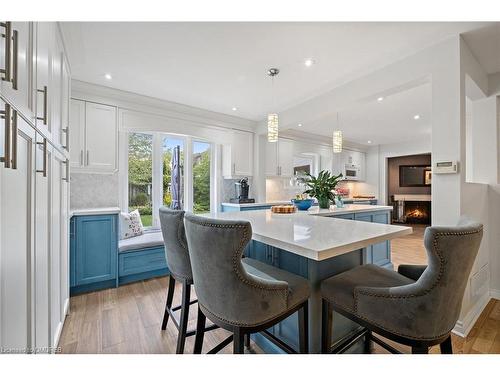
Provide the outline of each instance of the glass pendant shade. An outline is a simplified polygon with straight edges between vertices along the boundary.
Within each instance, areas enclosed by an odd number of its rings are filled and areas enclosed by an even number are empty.
[[[333,131],[333,152],[336,153],[340,153],[342,152],[342,148],[343,138],[342,131],[338,130],[334,130],[336,131]]]
[[[268,114],[267,118],[268,130],[268,142],[277,142],[278,140],[278,131],[279,125],[278,114]]]

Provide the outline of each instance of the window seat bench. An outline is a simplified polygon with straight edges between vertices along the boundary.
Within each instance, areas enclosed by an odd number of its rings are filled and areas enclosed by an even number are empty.
[[[127,239],[120,240],[118,244],[118,285],[122,285],[128,283],[155,277],[167,275],[169,272],[165,256],[164,243],[161,231],[148,231],[142,235]]]

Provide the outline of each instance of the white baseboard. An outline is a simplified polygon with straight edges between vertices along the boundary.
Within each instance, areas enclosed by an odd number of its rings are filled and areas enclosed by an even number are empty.
[[[53,347],[57,349],[59,342],[63,327],[67,316],[69,312],[69,302],[70,302],[69,298],[67,298],[64,303],[63,314],[61,323],[60,321],[59,323],[53,339]]]
[[[464,318],[463,320],[458,320],[452,332],[453,333],[462,337],[467,337],[470,331],[473,327],[480,315],[488,303],[492,294],[490,290],[489,292],[484,294],[475,305]]]
[[[500,290],[496,289],[491,289],[490,292],[490,297],[496,299],[500,300]]]

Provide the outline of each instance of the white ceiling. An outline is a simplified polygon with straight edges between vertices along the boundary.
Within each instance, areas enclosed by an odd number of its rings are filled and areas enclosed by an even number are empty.
[[[430,83],[425,83],[411,88],[406,88],[386,96],[380,101],[375,98],[361,102],[353,103],[352,107],[339,113],[338,121],[336,112],[331,114],[314,123],[304,123],[301,127],[297,126],[289,133],[299,137],[300,132],[311,133],[327,137],[332,137],[332,129],[339,129],[343,131],[344,137],[350,141],[366,145],[385,144],[410,141],[418,139],[430,138],[431,132],[431,97],[432,93]],[[420,115],[418,120],[413,119],[415,115]]]
[[[212,23],[175,23],[71,22],[61,24],[74,78],[80,80],[254,120],[262,120],[268,111],[282,111],[329,90],[338,85],[368,73],[446,38],[485,25],[480,23]],[[416,111],[424,113],[418,129],[425,133],[425,108],[429,98],[425,88],[417,88],[382,102],[369,104],[362,111],[357,109],[340,117],[347,136],[365,143],[368,137],[375,143],[379,134],[411,138],[408,132],[416,123],[405,120]],[[270,67],[278,67],[281,71],[275,82],[275,103],[272,102],[271,83],[265,72]],[[309,123],[307,131],[326,134],[331,128],[331,121],[327,125]],[[316,62],[310,69],[304,66],[305,58],[312,58]],[[104,78],[104,73],[110,73],[114,79],[109,81]],[[239,108],[235,113],[231,107]]]

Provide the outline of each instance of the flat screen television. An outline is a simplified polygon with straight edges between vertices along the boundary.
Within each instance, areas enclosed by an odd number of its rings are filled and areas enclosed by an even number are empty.
[[[430,186],[431,182],[432,174],[430,165],[400,165],[399,168],[399,183],[401,187],[421,187]]]

